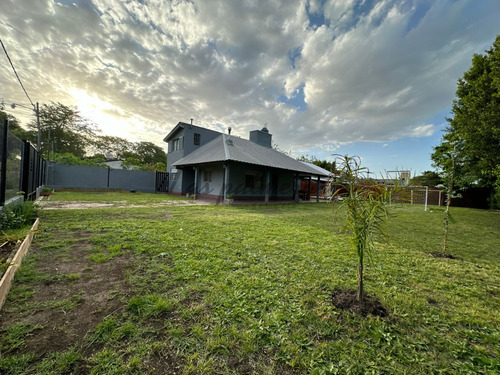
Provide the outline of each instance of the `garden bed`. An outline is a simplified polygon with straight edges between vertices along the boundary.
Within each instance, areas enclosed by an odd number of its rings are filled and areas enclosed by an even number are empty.
[[[0,311],[9,291],[11,286],[12,280],[16,271],[20,267],[22,260],[24,256],[28,251],[32,241],[34,233],[38,227],[39,219],[36,219],[25,239],[15,251],[15,254],[10,261],[10,256],[6,258],[6,263],[10,263],[3,274],[0,283]],[[9,254],[12,253],[12,249],[10,249]]]

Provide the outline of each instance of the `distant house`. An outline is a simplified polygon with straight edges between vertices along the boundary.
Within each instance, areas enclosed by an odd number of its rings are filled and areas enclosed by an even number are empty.
[[[329,175],[328,171],[294,159],[272,148],[272,136],[266,128],[251,131],[249,141],[230,134],[225,134],[190,124],[179,122],[163,140],[168,143],[167,170],[170,174],[169,185],[169,192],[176,194],[192,194],[199,197],[219,199],[252,200],[262,200],[266,202],[277,200],[298,200],[301,194],[300,187],[301,180],[320,179]],[[319,199],[319,190],[316,198]]]
[[[115,159],[111,160],[106,160],[104,164],[106,164],[109,168],[114,169],[123,169],[122,165],[123,161],[122,159]]]

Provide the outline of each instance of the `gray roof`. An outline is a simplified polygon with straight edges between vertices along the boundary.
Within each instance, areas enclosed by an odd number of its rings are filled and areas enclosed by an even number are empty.
[[[312,163],[302,161],[302,163],[303,163],[312,168],[318,171],[319,173],[319,175],[322,175],[329,176],[333,174],[329,171],[323,168]]]
[[[286,155],[272,148],[261,146],[248,140],[233,136],[229,136],[225,134],[221,134],[220,136],[174,163],[173,165],[177,167],[219,162],[233,161],[280,169],[288,170],[316,176],[328,176],[330,173],[324,169],[309,165]]]

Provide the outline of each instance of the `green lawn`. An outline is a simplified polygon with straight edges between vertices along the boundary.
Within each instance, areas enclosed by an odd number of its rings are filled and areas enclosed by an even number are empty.
[[[57,192],[51,196],[50,200],[62,202],[74,201],[85,202],[108,203],[123,203],[125,202],[129,204],[149,204],[160,203],[172,200],[185,200],[186,198],[164,194],[153,194],[138,192],[132,193],[128,191],[102,192],[91,193],[83,191],[67,192],[69,191],[64,191],[60,192]]]
[[[342,232],[343,212],[335,215],[330,204],[137,207],[125,209],[43,210],[40,230],[17,278],[0,316],[0,373],[46,373],[141,374],[145,373],[224,374],[302,374],[373,373],[416,374],[449,373],[494,374],[500,372],[500,212],[452,208],[456,223],[451,225],[449,250],[457,259],[434,258],[429,253],[441,250],[443,211],[435,208],[430,212],[399,207],[392,209],[388,225],[390,244],[380,244],[365,272],[365,292],[378,298],[390,312],[390,318],[362,317],[334,308],[330,298],[334,288],[356,288],[356,259],[346,234]],[[121,194],[55,193],[50,199],[97,201],[120,201],[139,198],[151,202],[167,196]]]

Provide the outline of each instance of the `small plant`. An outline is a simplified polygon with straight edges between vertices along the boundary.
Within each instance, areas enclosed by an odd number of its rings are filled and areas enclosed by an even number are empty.
[[[4,206],[0,214],[0,230],[11,229],[18,229],[26,225],[30,225],[38,216],[39,212],[39,206],[31,201],[24,201],[24,202],[15,204],[11,206]]]
[[[385,236],[383,224],[388,215],[386,204],[388,193],[386,188],[371,183],[369,179],[364,178],[363,174],[366,170],[360,166],[360,160],[356,157],[350,157],[346,155],[341,157],[341,163],[342,167],[340,174],[343,181],[332,197],[342,197],[342,206],[347,208],[346,226],[351,234],[351,242],[356,251],[358,259],[358,277],[357,300],[363,302],[363,275],[365,258],[369,258],[375,246],[374,242],[377,238]]]
[[[450,207],[452,199],[461,197],[461,195],[456,192],[454,188],[456,184],[456,172],[458,157],[458,149],[463,145],[459,142],[455,142],[453,148],[450,152],[444,153],[441,157],[446,164],[447,167],[444,173],[445,177],[445,184],[438,185],[439,188],[444,188],[446,199],[445,204],[446,202],[443,220],[444,224],[444,235],[443,244],[441,250],[441,256],[446,257],[450,257],[447,254],[447,248],[449,232],[449,222],[455,222],[450,212]]]

